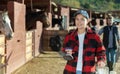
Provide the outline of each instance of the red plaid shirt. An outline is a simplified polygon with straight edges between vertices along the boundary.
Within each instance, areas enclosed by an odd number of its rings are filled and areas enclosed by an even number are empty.
[[[96,33],[89,29],[89,31],[87,28],[86,32],[83,45],[83,61],[82,74],[95,74],[95,57],[97,57],[97,61],[104,61],[106,60],[105,49],[101,41],[100,37]],[[66,35],[65,39],[64,40],[62,52],[63,50],[65,53],[65,48],[70,46],[73,50],[72,49],[73,54],[72,54],[74,58],[73,60],[67,61],[67,63],[65,67],[64,72],[63,74],[76,74],[76,69],[78,58],[79,43],[77,31],[76,29],[75,31],[73,31]]]

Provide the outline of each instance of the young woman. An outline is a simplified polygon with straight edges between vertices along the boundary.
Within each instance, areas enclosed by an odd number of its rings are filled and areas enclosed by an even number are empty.
[[[104,67],[105,65],[106,60],[105,49],[101,41],[99,36],[93,31],[89,28],[87,26],[88,21],[89,23],[88,19],[89,21],[89,16],[87,12],[88,11],[82,10],[78,10],[74,15],[75,19],[74,17],[74,22],[77,28],[78,29],[74,30],[67,34],[64,40],[63,47],[62,51],[68,53],[66,54],[70,54],[74,57],[73,58],[72,60],[68,60],[64,70],[63,74],[95,74],[95,67],[97,62],[98,67]],[[95,56],[97,59],[97,61],[95,61]]]

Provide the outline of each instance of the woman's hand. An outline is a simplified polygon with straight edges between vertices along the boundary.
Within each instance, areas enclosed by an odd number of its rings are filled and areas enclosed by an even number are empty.
[[[71,54],[72,56],[72,49],[65,49],[65,51],[67,54]]]
[[[104,66],[106,65],[105,62],[101,61],[98,61],[97,66],[100,68],[106,67]]]

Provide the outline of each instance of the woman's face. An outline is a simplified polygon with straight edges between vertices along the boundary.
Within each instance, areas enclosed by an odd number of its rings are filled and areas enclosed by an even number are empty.
[[[75,24],[78,29],[85,29],[87,25],[88,21],[83,15],[79,14],[77,16],[76,14],[75,20]]]

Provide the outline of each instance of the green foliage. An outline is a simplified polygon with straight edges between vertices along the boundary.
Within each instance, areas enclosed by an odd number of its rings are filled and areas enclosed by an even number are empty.
[[[120,4],[118,3],[117,2],[114,6],[115,9],[119,9],[120,11]]]
[[[73,7],[82,8],[98,11],[103,11],[116,10],[120,10],[120,0],[53,0],[62,5]]]
[[[52,0],[55,1],[57,3],[61,4],[61,5],[73,7],[80,8],[80,2],[77,0]]]

